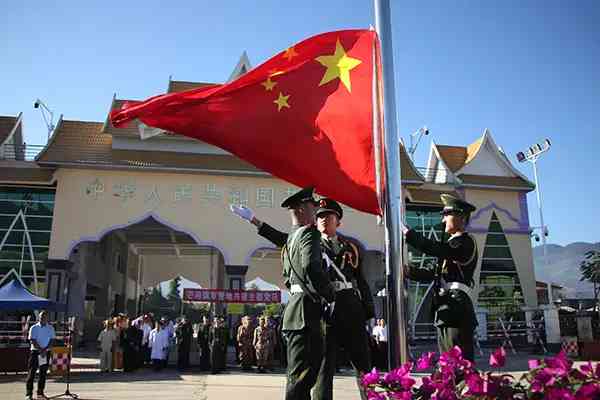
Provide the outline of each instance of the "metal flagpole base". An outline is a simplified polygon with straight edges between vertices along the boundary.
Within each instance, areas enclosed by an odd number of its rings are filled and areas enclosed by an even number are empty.
[[[79,396],[76,394],[72,393],[68,390],[67,389],[64,393],[53,396],[47,397],[49,399],[61,398],[65,397],[69,397],[75,399],[79,399]]]

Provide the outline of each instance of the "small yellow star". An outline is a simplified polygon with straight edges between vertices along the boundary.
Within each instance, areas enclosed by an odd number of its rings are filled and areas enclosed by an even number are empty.
[[[285,107],[290,108],[290,105],[288,104],[288,100],[290,96],[291,95],[284,96],[282,92],[279,92],[279,96],[278,99],[273,101],[278,107],[278,111]]]
[[[298,53],[296,52],[294,47],[291,47],[286,50],[285,51],[285,55],[284,53],[283,57],[286,58],[289,62],[293,57],[298,56]]]
[[[277,83],[277,82],[272,81],[270,76],[268,79],[260,84],[265,87],[266,92],[267,91],[272,91],[273,87],[278,84]]]
[[[361,63],[362,61],[354,58],[348,57],[345,50],[338,39],[335,51],[333,55],[320,56],[314,59],[327,68],[319,86],[321,86],[337,78],[339,78],[349,92],[351,92],[351,88],[350,71]]]

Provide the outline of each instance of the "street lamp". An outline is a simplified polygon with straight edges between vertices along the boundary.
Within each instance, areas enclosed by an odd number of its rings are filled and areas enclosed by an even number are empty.
[[[518,152],[516,155],[517,159],[520,163],[529,162],[533,165],[534,176],[536,189],[537,201],[540,218],[540,226],[531,228],[540,230],[540,235],[534,235],[537,242],[541,236],[543,251],[543,256],[544,264],[547,265],[547,255],[546,238],[548,235],[548,229],[544,222],[542,208],[542,201],[541,192],[537,170],[537,162],[541,155],[549,150],[551,146],[551,143],[549,139],[545,139],[542,144],[537,143],[528,148],[526,152]],[[552,297],[551,284],[549,281],[548,288],[549,304],[552,304]]]

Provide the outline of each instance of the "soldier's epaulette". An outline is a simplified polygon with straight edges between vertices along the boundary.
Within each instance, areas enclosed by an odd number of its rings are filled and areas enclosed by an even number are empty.
[[[348,239],[346,242],[349,246],[351,250],[346,250],[344,253],[344,257],[348,257],[346,256],[349,255],[349,261],[347,258],[346,262],[350,262],[348,263],[355,269],[357,269],[359,265],[359,251],[356,245],[350,241]]]

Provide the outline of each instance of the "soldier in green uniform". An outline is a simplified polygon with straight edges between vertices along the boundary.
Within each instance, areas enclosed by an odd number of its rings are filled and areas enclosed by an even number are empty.
[[[317,219],[317,227],[321,234],[321,240],[326,269],[336,291],[336,302],[331,318],[327,319],[325,325],[325,356],[322,361],[316,386],[313,395],[313,400],[329,400],[333,398],[333,379],[336,369],[336,355],[340,347],[354,368],[358,379],[371,369],[371,359],[366,321],[374,316],[374,308],[372,294],[361,270],[361,262],[358,248],[350,241],[337,235],[337,229],[343,216],[343,210],[337,202],[328,198],[323,198],[316,213]],[[358,384],[362,399],[366,399],[366,394]]]
[[[478,255],[477,246],[474,238],[465,231],[470,215],[476,208],[467,202],[446,194],[442,194],[441,199],[444,205],[442,213],[445,226],[445,232],[451,236],[446,243],[429,240],[414,230],[403,227],[406,242],[427,255],[438,257],[439,261],[435,267],[431,268],[405,267],[407,276],[411,279],[421,282],[434,282],[434,299],[433,303],[434,323],[437,328],[439,352],[445,352],[457,345],[462,349],[463,355],[466,359],[474,361],[473,333],[477,324],[474,311],[473,290],[473,275],[477,265]]]
[[[229,331],[225,325],[223,317],[215,317],[213,324],[209,332],[209,340],[211,363],[211,372],[215,374],[225,370],[226,366],[227,351],[229,335]]]
[[[292,229],[289,235],[278,231],[256,219],[249,208],[232,206],[231,211],[257,226],[260,234],[282,248],[283,277],[286,285],[292,294],[283,314],[282,329],[287,343],[287,375],[285,400],[309,400],[311,390],[316,381],[323,353],[323,342],[321,327],[324,303],[333,303],[335,292],[324,269],[320,241],[320,234],[314,225],[316,205],[313,195],[314,189],[310,187],[303,189],[284,200],[281,206],[290,210]]]

